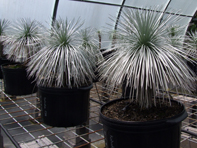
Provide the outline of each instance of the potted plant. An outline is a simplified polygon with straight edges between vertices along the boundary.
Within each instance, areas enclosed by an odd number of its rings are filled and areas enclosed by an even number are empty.
[[[197,53],[197,32],[190,32],[188,33],[189,39],[188,37],[188,42],[192,44],[191,45],[194,50],[193,55],[196,55]],[[197,69],[196,60],[197,62],[196,58],[192,59],[196,62],[188,62],[188,66],[195,72],[196,75],[197,73]]]
[[[187,42],[188,42],[190,43],[192,48],[194,49],[193,53],[190,54],[195,55],[194,57],[188,57],[190,58],[194,61],[188,61],[187,63],[190,68],[195,74],[196,77],[197,73],[197,63],[196,65],[197,59],[196,57],[197,53],[197,33],[196,31],[194,32],[188,32],[188,38]],[[196,94],[197,92],[197,82],[195,81],[194,85],[195,87],[194,94]]]
[[[45,36],[46,41],[46,45],[32,57],[30,62],[28,64],[28,71],[30,76],[35,76],[37,82],[40,101],[41,103],[41,114],[43,122],[51,126],[62,127],[67,127],[79,125],[87,121],[89,112],[89,92],[92,87],[92,83],[94,76],[94,69],[97,63],[95,57],[100,55],[95,43],[94,32],[90,32],[86,29],[81,29],[83,23],[78,19],[76,22],[74,19],[70,21],[68,19],[64,20],[60,19],[56,21],[55,20],[54,24]]]
[[[3,64],[2,67],[3,76],[5,93],[9,94],[10,95],[24,95],[31,94],[37,91],[35,83],[32,78],[28,79],[26,69],[26,65],[29,60],[30,57],[38,51],[43,43],[42,36],[42,32],[43,28],[41,24],[35,20],[25,19],[21,19],[16,22],[17,23],[12,24],[9,31],[6,35],[2,37],[3,43],[5,47],[4,52],[7,56],[7,58],[12,60],[16,63],[10,64]]]
[[[125,83],[125,87],[130,87],[129,99],[122,98],[110,101],[102,106],[100,112],[100,119],[103,124],[106,147],[111,148],[127,147],[138,148],[180,148],[180,135],[181,121],[187,117],[187,113],[183,105],[179,102],[174,100],[168,92],[169,85],[177,86],[184,90],[189,91],[192,87],[192,81],[194,81],[193,73],[187,66],[185,59],[189,60],[187,50],[183,48],[183,44],[184,38],[178,34],[175,44],[171,45],[171,37],[168,32],[169,28],[178,18],[169,14],[166,18],[162,20],[163,13],[160,13],[155,10],[133,10],[125,9],[119,21],[119,26],[116,35],[116,39],[112,47],[106,50],[113,51],[107,60],[103,62],[99,69],[102,78],[112,89]],[[157,97],[157,94],[162,92],[167,94],[162,94],[162,97]]]
[[[2,37],[5,36],[7,30],[9,26],[9,21],[4,19],[2,20],[0,20],[0,65],[4,64],[5,63],[9,63],[10,62],[5,56],[3,52],[3,49],[4,45],[3,47]],[[1,69],[0,72],[0,79],[4,78],[3,77]]]

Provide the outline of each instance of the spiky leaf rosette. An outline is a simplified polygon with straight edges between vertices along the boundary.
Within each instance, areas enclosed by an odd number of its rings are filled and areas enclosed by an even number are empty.
[[[169,44],[171,44],[173,46],[177,46],[178,48],[183,45],[183,41],[185,38],[185,36],[183,36],[183,30],[184,32],[183,28],[184,30],[183,26],[180,26],[176,24],[172,24],[174,25],[168,27],[167,30],[168,34],[168,38]]]
[[[1,57],[5,56],[3,54],[3,40],[2,39],[4,35],[5,37],[6,32],[8,29],[9,25],[9,21],[5,19],[1,20],[0,18],[0,57]]]
[[[92,54],[88,57],[92,58],[91,60],[97,64],[101,62],[102,59],[103,61],[103,57],[101,51],[100,51],[98,46],[99,42],[97,38],[96,37],[97,34],[96,33],[95,29],[91,28],[87,28],[80,30],[79,33],[82,44],[82,47],[80,47],[84,50],[86,50],[86,52]],[[95,56],[92,56],[93,55]]]
[[[30,19],[20,19],[16,21],[10,28],[9,34],[8,34],[3,38],[4,44],[6,46],[5,50],[4,48],[5,54],[7,54],[9,59],[12,59],[16,61],[20,59],[22,63],[23,62],[26,62],[30,56],[31,56],[36,53],[39,49],[42,43],[43,43],[42,36],[43,27],[40,23],[35,20],[31,21]]]
[[[3,35],[5,35],[5,31],[8,29],[9,25],[9,21],[4,19],[2,21],[0,18],[0,37]]]
[[[194,49],[193,52],[194,53],[190,53],[195,56],[191,57],[192,58],[195,60],[197,59],[197,32],[191,32],[189,33],[188,34],[188,40],[187,40],[190,44],[193,49]]]
[[[193,79],[191,73],[192,73],[188,68],[186,63],[184,59],[186,59],[188,53],[183,47],[183,40],[181,36],[172,36],[177,37],[176,42],[176,46],[171,45],[169,41],[170,36],[167,31],[169,24],[171,24],[177,19],[170,15],[161,21],[162,13],[157,13],[156,11],[146,10],[132,10],[126,9],[123,13],[122,17],[119,21],[119,27],[116,33],[116,39],[112,47],[106,51],[115,51],[110,55],[108,60],[104,61],[100,68],[100,72],[108,85],[109,85],[113,88],[122,84],[126,79],[126,86],[129,86],[135,90],[137,96],[136,100],[142,108],[147,108],[152,106],[153,101],[152,101],[156,93],[156,90],[162,89],[167,91],[169,87],[169,83],[176,87],[181,86],[185,90],[190,90],[192,87],[192,83]],[[131,100],[135,97],[131,96]]]
[[[28,69],[30,76],[35,74],[38,85],[42,86],[53,87],[66,87],[70,88],[74,87],[78,87],[89,84],[94,76],[93,68],[96,64],[93,59],[94,57],[93,52],[87,49],[88,48],[94,49],[88,45],[84,45],[84,40],[79,33],[81,27],[83,23],[80,22],[80,20],[75,21],[75,20],[70,21],[66,20],[59,19],[54,25],[48,32],[50,32],[46,36],[46,45],[36,54],[32,58],[28,65]],[[88,41],[85,42],[89,43]]]

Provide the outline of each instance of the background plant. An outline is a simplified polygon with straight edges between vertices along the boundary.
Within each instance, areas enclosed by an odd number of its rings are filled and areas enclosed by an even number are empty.
[[[44,28],[40,23],[35,20],[25,19],[20,19],[18,20],[10,26],[10,29],[7,35],[3,37],[3,41],[5,46],[6,44],[6,48],[4,50],[7,55],[9,59],[11,59],[15,61],[25,62],[25,65],[29,58],[29,57],[36,53],[39,49],[40,47],[43,43],[42,37],[42,33]]]
[[[168,34],[169,38],[168,36],[169,44],[170,44],[174,46],[177,46],[179,48],[181,46],[183,46],[184,42],[183,43],[184,38],[183,31],[184,33],[184,29],[183,26],[180,26],[176,24],[174,25],[173,23],[173,25],[168,27],[167,30]],[[176,45],[179,44],[181,45]]]
[[[90,83],[94,77],[94,70],[93,70],[96,66],[96,62],[95,57],[99,56],[98,51],[98,46],[95,42],[94,33],[95,32],[90,29],[81,30],[83,23],[78,19],[76,22],[74,19],[70,21],[60,19],[53,23],[54,25],[48,32],[45,36],[46,44],[38,53],[34,55],[28,65],[28,69],[30,76],[35,75],[38,85],[42,86],[55,87],[66,87],[70,88],[75,87],[79,87],[83,85],[86,85]]]
[[[2,21],[0,18],[0,47],[1,45],[0,53],[0,57],[4,56],[3,55],[3,49],[2,36],[6,36],[5,35],[10,23],[8,22],[10,21],[3,19]]]
[[[5,35],[6,31],[7,28],[8,30],[9,25],[9,21],[4,19],[2,21],[0,18],[0,36],[1,36]]]
[[[156,100],[155,98],[157,90],[161,89],[168,92],[169,82],[175,87],[180,86],[184,90],[189,91],[192,87],[192,80],[193,82],[192,71],[188,67],[184,59],[190,60],[188,58],[188,52],[183,47],[183,36],[178,35],[174,36],[170,36],[168,31],[171,25],[171,24],[175,23],[178,18],[171,15],[169,15],[164,19],[162,19],[163,13],[159,13],[154,10],[132,10],[126,9],[121,17],[117,31],[116,36],[116,40],[111,48],[106,51],[112,51],[110,58],[103,62],[102,66],[100,66],[100,71],[103,78],[108,84],[114,88],[120,85],[126,80],[126,86],[130,86],[132,91],[136,91],[136,97],[135,99],[141,108],[150,108],[153,104],[156,105]],[[171,37],[176,38],[176,46],[173,45],[168,41],[172,39]],[[130,101],[134,100],[134,96],[130,96]]]
[[[100,35],[101,34],[95,31],[97,30],[94,29],[89,27],[90,28],[81,29],[79,32],[79,38],[81,39],[82,45],[82,49],[86,51],[89,55],[90,53],[89,58],[90,56],[91,60],[94,64],[94,65],[99,63],[102,59],[103,61],[103,57],[100,50],[101,49],[100,44],[99,38],[95,37],[97,36],[97,33]],[[93,55],[95,56],[92,56]]]
[[[194,53],[196,56],[197,52],[197,32],[190,32],[189,34],[188,32],[188,37],[189,37],[187,41],[189,42],[194,50]]]

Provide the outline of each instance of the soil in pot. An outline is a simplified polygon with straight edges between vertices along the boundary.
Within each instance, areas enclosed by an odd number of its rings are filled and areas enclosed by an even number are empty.
[[[114,103],[104,107],[102,112],[104,116],[108,117],[109,118],[115,119],[123,121],[149,121],[156,120],[173,117],[174,116],[178,114],[183,110],[183,106],[181,106],[175,102],[171,102],[171,106],[168,100],[163,101],[161,102],[159,98],[156,102],[157,104],[155,107],[153,104],[153,107],[148,109],[141,109],[138,104],[137,105],[135,101],[131,103],[130,104],[128,99],[125,99],[120,101],[114,102]]]

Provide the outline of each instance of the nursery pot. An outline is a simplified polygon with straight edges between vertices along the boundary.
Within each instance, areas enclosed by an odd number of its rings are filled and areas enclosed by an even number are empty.
[[[33,83],[33,78],[28,78],[27,73],[25,67],[21,68],[10,68],[6,66],[11,65],[13,64],[7,63],[2,65],[1,66],[3,75],[4,85],[5,93],[10,95],[14,95],[18,96],[22,95],[26,95],[34,93],[37,91],[36,83],[34,81]]]
[[[0,58],[0,66],[6,63],[14,63],[9,60],[5,58]],[[2,69],[1,71],[0,69],[0,79],[3,79]]]
[[[133,121],[121,121],[108,118],[102,114],[102,111],[104,107],[105,106],[115,102],[116,101],[122,100],[122,97],[121,99],[117,99],[109,102],[103,105],[100,110],[100,119],[103,124],[103,128],[104,132],[106,147],[109,148],[180,148],[181,125],[181,121],[185,119],[187,117],[187,113],[184,107],[183,105],[183,111],[179,114],[173,117],[165,119],[159,120],[141,122]]]
[[[80,125],[84,123],[88,120],[89,114],[89,98],[90,90],[93,86],[91,84],[90,86],[78,88],[71,88],[73,89],[67,88],[63,88],[43,87],[38,87],[38,91],[41,105],[41,114],[43,122],[48,125],[56,127],[70,127]]]

